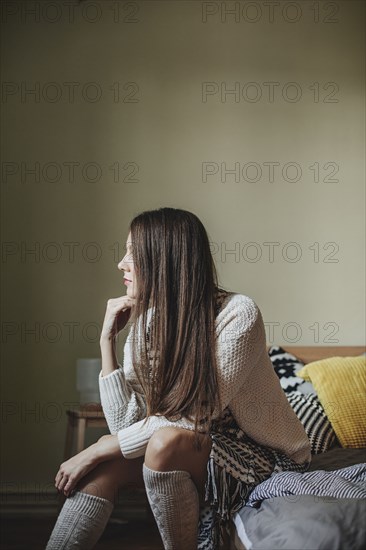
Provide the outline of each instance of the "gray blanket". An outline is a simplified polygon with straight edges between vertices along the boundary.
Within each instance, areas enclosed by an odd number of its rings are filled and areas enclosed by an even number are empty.
[[[296,501],[291,502],[287,497],[278,497],[262,502],[259,509],[245,507],[239,512],[241,520],[244,524],[246,533],[251,545],[247,545],[247,550],[364,550],[366,542],[365,529],[366,505],[365,501],[358,499],[338,499],[307,495],[297,497]]]

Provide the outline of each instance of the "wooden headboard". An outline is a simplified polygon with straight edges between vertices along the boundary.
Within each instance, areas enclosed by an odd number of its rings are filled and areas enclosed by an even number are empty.
[[[293,346],[281,345],[281,347],[299,359],[305,364],[318,360],[336,356],[358,356],[363,354],[366,350],[366,346]],[[272,346],[267,345],[267,350]]]

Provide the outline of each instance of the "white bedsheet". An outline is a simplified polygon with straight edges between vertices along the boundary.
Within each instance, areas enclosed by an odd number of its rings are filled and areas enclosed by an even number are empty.
[[[233,550],[251,550],[252,544],[248,537],[246,532],[244,523],[239,510],[233,517],[233,526],[234,524],[233,533],[233,538],[232,536],[234,547],[233,545]]]

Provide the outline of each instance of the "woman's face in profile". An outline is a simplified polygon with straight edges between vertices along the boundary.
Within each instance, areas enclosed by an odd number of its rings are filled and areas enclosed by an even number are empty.
[[[136,297],[137,285],[133,260],[131,233],[129,233],[127,238],[126,245],[126,254],[118,264],[118,269],[124,272],[124,281],[123,281],[127,288],[127,292],[126,293],[131,299]]]

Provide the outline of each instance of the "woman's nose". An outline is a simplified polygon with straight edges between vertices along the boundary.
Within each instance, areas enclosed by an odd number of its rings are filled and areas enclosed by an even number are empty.
[[[127,269],[124,268],[126,267],[125,256],[120,261],[117,266],[119,270],[123,271]]]
[[[126,271],[130,271],[130,265],[132,262],[131,254],[127,253],[123,257],[118,264],[118,269],[121,270]]]

